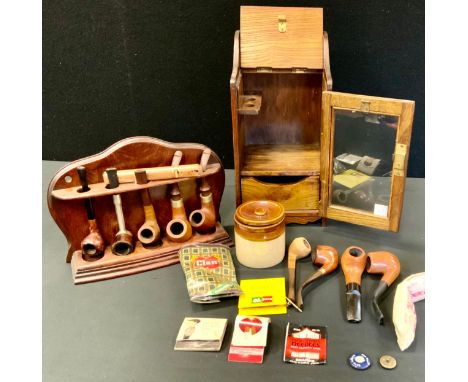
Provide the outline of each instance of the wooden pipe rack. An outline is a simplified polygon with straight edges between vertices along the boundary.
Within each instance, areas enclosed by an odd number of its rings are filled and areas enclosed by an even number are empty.
[[[107,188],[103,178],[104,171],[110,167],[115,167],[119,170],[170,166],[175,151],[182,151],[182,165],[199,163],[206,146],[192,143],[174,144],[150,137],[132,137],[120,141],[98,154],[72,162],[59,170],[50,182],[47,195],[49,210],[53,218],[66,237],[68,244],[66,261],[71,263],[73,277],[75,284],[79,284],[125,276],[174,264],[179,262],[177,252],[184,245],[196,243],[218,243],[234,245],[229,236],[220,223],[219,209],[225,181],[223,166],[218,156],[212,151],[206,169],[196,176],[173,179],[155,180],[143,184],[133,183],[121,183],[118,188],[111,189]],[[178,183],[187,215],[201,206],[199,189],[201,178],[205,179],[211,190],[217,221],[213,230],[205,234],[196,233],[195,229],[193,235],[187,242],[177,243],[169,241],[165,235],[165,228],[172,217],[170,198],[171,185]],[[84,258],[81,249],[81,241],[89,232],[84,202],[88,197],[92,200],[95,212],[97,225],[106,245],[104,254],[96,259]],[[132,233],[135,240],[135,249],[128,256],[118,256],[111,252],[111,246],[118,228],[112,197],[115,193],[121,195],[126,227]],[[137,240],[137,231],[145,220],[143,206],[140,193],[141,189],[148,189],[161,231],[161,239],[154,245],[144,245]],[[87,169],[89,188],[87,192],[80,192],[81,188],[77,170],[80,165]]]

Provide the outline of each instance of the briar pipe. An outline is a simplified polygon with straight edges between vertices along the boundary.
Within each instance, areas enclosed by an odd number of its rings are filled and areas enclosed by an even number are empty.
[[[151,201],[151,197],[148,189],[142,189],[140,193],[143,205],[145,221],[138,231],[137,236],[141,243],[149,245],[155,243],[159,240],[160,236],[160,228],[157,222],[155,211],[153,205]],[[148,183],[146,172],[144,169],[135,171],[135,178],[138,184],[144,184]]]
[[[298,237],[293,240],[290,245],[288,249],[288,297],[292,302],[296,302],[295,288],[296,290],[296,264],[297,260],[307,257],[311,252],[311,247],[309,242],[303,237]]]
[[[340,204],[346,204],[348,200],[349,196],[353,191],[352,189],[348,190],[339,189],[334,191],[333,190],[332,197],[333,202]]]
[[[337,204],[351,206],[355,208],[360,208],[364,209],[368,208],[374,204],[374,200],[371,193],[366,191],[362,189],[357,189],[343,190],[342,189],[333,191],[332,196],[332,201]]]
[[[121,198],[120,194],[112,194],[116,214],[118,223],[118,231],[115,237],[115,239],[111,247],[113,253],[120,256],[129,254],[134,251],[133,238],[131,231],[126,230]],[[109,182],[107,188],[112,189],[118,188],[119,184],[117,174],[117,168],[110,168],[106,170],[106,172]]]
[[[363,249],[359,247],[353,246],[347,248],[344,252],[341,258],[341,265],[345,278],[346,288],[347,320],[350,322],[357,323],[361,322],[361,277],[366,265],[367,255]]]
[[[85,208],[86,210],[89,228],[89,234],[82,240],[81,244],[81,248],[83,257],[99,257],[104,253],[105,247],[104,241],[102,236],[97,226],[93,205],[91,199],[87,198],[85,201]],[[90,189],[88,185],[86,168],[83,166],[79,166],[77,169],[81,185],[81,189],[77,192],[83,193],[89,191]]]
[[[200,192],[201,208],[193,211],[189,216],[190,223],[195,230],[200,233],[206,233],[212,231],[216,224],[216,213],[213,201],[212,193],[209,185],[204,176],[201,180]],[[211,154],[211,149],[205,149],[202,154],[200,162],[200,165],[204,173],[206,169],[209,158]]]
[[[333,247],[325,245],[318,245],[315,251],[312,252],[312,263],[316,265],[322,265],[319,269],[311,274],[301,285],[298,291],[297,296],[297,304],[300,309],[304,308],[303,307],[303,292],[306,287],[319,278],[334,271],[337,267],[339,263],[338,253],[336,249]]]
[[[166,234],[168,239],[173,242],[184,242],[190,239],[192,235],[192,228],[186,214],[182,197],[177,182],[172,185],[171,196],[172,220],[166,225]],[[180,162],[182,158],[182,151],[175,151],[172,162],[172,166],[177,166]]]
[[[384,293],[396,279],[400,273],[400,262],[396,255],[390,252],[385,251],[369,252],[368,256],[366,269],[368,273],[373,274],[383,274],[383,275],[373,295],[372,305],[372,311],[377,318],[380,325],[383,325],[384,321],[384,316],[378,305],[380,299]]]

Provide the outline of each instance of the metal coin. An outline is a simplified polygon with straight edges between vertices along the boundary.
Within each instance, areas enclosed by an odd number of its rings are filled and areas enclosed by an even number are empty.
[[[364,370],[368,369],[371,365],[371,361],[369,357],[363,353],[361,353],[357,352],[349,356],[348,361],[351,367],[358,370]]]
[[[386,369],[393,369],[397,366],[397,362],[395,358],[389,355],[382,355],[379,360],[381,366]]]

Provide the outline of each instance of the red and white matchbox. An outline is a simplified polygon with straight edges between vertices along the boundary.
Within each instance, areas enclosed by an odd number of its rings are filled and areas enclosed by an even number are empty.
[[[263,363],[264,350],[267,342],[268,326],[271,320],[267,317],[254,317],[238,315],[236,318],[233,335],[228,357],[228,361],[233,362]]]

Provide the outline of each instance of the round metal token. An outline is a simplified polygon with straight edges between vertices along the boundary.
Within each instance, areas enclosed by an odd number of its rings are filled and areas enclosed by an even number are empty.
[[[379,360],[381,366],[386,369],[393,369],[397,366],[397,362],[395,358],[389,355],[382,355]]]
[[[371,365],[371,361],[369,357],[363,353],[361,353],[357,352],[349,356],[348,361],[351,367],[355,369],[361,370],[365,370],[369,368]]]

